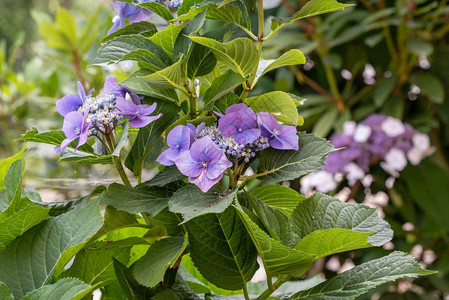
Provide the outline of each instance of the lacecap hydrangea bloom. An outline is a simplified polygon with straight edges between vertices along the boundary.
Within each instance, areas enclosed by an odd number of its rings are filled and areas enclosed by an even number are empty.
[[[358,180],[362,180],[369,174],[371,167],[378,164],[394,178],[399,176],[399,172],[403,170],[409,162],[416,166],[425,157],[434,152],[428,136],[416,131],[408,124],[404,123],[400,120],[380,114],[373,114],[359,124],[353,121],[346,122],[343,127],[343,133],[333,135],[330,140],[334,147],[343,149],[328,154],[326,165],[322,171],[304,176],[301,180],[302,192],[315,188],[319,192],[326,193],[336,188],[337,184],[342,178],[346,178],[352,187]]]
[[[265,112],[256,113],[245,104],[241,103],[230,106],[226,109],[225,114],[216,113],[219,117],[218,126],[206,126],[204,122],[196,127],[191,124],[175,126],[167,136],[167,144],[169,148],[158,157],[157,162],[167,166],[175,164],[181,173],[189,177],[189,182],[196,184],[203,192],[207,191],[221,179],[225,171],[233,165],[232,161],[247,163],[256,156],[256,153],[270,147],[282,150],[298,150],[298,136],[295,126],[281,125],[272,114]]]
[[[90,136],[95,136],[104,144],[102,137],[112,134],[117,125],[121,125],[127,118],[130,122],[130,126],[136,128],[140,128],[145,126],[161,117],[163,115],[148,116],[154,112],[156,106],[156,102],[151,105],[141,104],[141,97],[126,87],[119,87],[116,83],[116,79],[112,77],[108,77],[105,82],[102,93],[96,96],[92,96],[93,89],[86,96],[84,88],[78,82],[78,94],[73,94],[65,96],[56,102],[56,107],[58,112],[65,117],[64,121],[63,130],[66,138],[61,145],[55,148],[56,153],[60,153],[73,141],[78,138],[75,149],[84,144]],[[126,99],[128,95],[131,101]]]

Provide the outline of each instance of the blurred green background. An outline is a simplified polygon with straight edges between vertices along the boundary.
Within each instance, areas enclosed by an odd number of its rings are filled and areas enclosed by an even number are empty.
[[[372,168],[373,182],[369,189],[341,184],[332,194],[348,189],[353,201],[367,203],[368,195],[381,195],[387,202],[369,204],[376,205],[395,231],[395,239],[385,247],[410,252],[427,268],[439,270],[437,275],[382,286],[364,297],[374,299],[449,299],[449,100],[449,47],[448,43],[449,21],[449,5],[447,1],[405,0],[356,0],[356,6],[343,11],[301,21],[283,29],[267,42],[263,54],[264,59],[275,58],[293,48],[300,49],[308,58],[306,65],[279,69],[259,81],[253,93],[280,90],[298,95],[307,100],[299,111],[306,121],[302,129],[329,138],[332,134],[340,132],[345,121],[352,120],[359,122],[376,112],[397,118],[412,125],[415,129],[430,136],[435,153],[417,166],[409,165],[395,181],[393,186],[386,187],[385,182],[389,175],[379,167]],[[24,145],[14,140],[34,126],[40,131],[61,129],[63,120],[56,112],[55,101],[65,95],[76,92],[76,82],[80,81],[87,87],[100,91],[106,77],[112,75],[120,81],[131,72],[133,65],[125,62],[115,66],[102,67],[89,65],[95,56],[101,41],[112,24],[113,10],[111,1],[63,0],[1,0],[0,21],[0,158],[8,157],[21,149]],[[70,163],[60,164],[52,148],[38,144],[28,144],[26,187],[40,191],[45,201],[54,201],[78,196],[87,192],[99,183],[104,184],[114,180],[116,175],[103,166],[82,166]],[[308,276],[318,273],[329,275],[351,266],[383,255],[377,249],[367,249],[321,260]],[[307,1],[297,0],[267,1],[266,16],[287,17],[299,9]],[[300,181],[290,183],[291,187],[300,189]],[[256,22],[256,15],[250,10],[251,19]],[[154,165],[150,158],[147,165]]]

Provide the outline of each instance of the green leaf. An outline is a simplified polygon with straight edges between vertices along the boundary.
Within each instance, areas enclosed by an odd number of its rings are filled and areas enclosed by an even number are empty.
[[[117,260],[113,258],[113,262],[116,276],[121,287],[128,299],[151,299],[152,294],[149,290],[138,283],[134,277],[132,273],[133,271],[134,265],[128,268]]]
[[[299,132],[299,150],[297,151],[291,150],[285,151],[269,148],[263,151],[259,159],[256,173],[265,175],[259,178],[270,183],[288,180],[292,180],[309,173],[321,170],[324,164],[327,154],[333,151],[333,146],[326,140],[317,136],[303,132]]]
[[[302,239],[295,247],[295,249],[301,250],[309,254],[314,254],[316,259],[337,253],[363,248],[372,247],[367,241],[372,232],[360,232],[348,229],[336,228],[331,228],[329,229],[313,231]]]
[[[92,244],[87,248],[82,249],[76,256],[71,267],[62,275],[65,277],[75,277],[92,286],[96,286],[98,288],[106,285],[116,279],[112,257],[125,264],[129,261],[129,254],[131,246],[123,247],[116,247],[112,249],[105,249],[101,247],[109,244],[106,242],[98,242],[93,244]]]
[[[293,23],[294,21],[313,16],[331,12],[342,10],[346,7],[353,6],[353,4],[341,4],[334,0],[310,0],[302,7],[300,11],[296,12],[291,18],[273,18],[271,22],[271,28],[272,32],[276,32],[285,25]]]
[[[153,71],[143,69],[138,71],[137,71],[129,76],[122,84],[123,85],[129,88],[137,94],[149,96],[158,99],[160,99],[165,101],[177,103],[178,101],[178,97],[176,91],[173,89],[154,89],[142,78],[144,77],[153,72]]]
[[[350,270],[331,278],[312,288],[298,293],[289,298],[290,300],[303,299],[327,299],[346,300],[355,299],[369,290],[381,284],[402,278],[423,276],[437,273],[435,272],[422,269],[412,256],[396,251],[384,257],[367,262],[355,267]]]
[[[195,42],[211,49],[217,59],[233,71],[245,77],[253,71],[257,65],[257,50],[253,41],[247,38],[238,38],[226,43],[222,43],[205,37],[189,37]]]
[[[49,214],[50,209],[34,204],[26,198],[22,199],[17,199],[13,201],[21,201],[17,208],[14,202],[4,211],[0,213],[0,252],[4,250],[9,243],[29,229],[43,221],[49,217],[48,212]]]
[[[301,277],[313,264],[315,257],[299,250],[293,249],[283,245],[278,241],[272,238],[255,224],[249,217],[248,215],[238,210],[237,211],[245,226],[263,261],[265,269],[267,273],[267,277],[284,274],[291,275],[295,277]]]
[[[166,66],[171,64],[171,60],[161,47],[160,47],[150,39],[154,38],[156,34],[149,39],[141,35],[135,34],[129,35],[122,35],[114,38],[106,42],[99,50],[97,56],[94,61],[93,64],[117,63],[123,60],[128,53],[139,49],[147,50],[154,54],[154,64],[157,68],[161,63]]]
[[[183,63],[181,59],[179,61],[166,68],[156,72],[148,75],[144,77],[145,81],[154,88],[159,89],[167,89],[176,88],[182,91],[185,91],[185,86],[183,80],[185,76],[183,75],[184,69],[182,65]]]
[[[60,280],[55,283],[50,285],[46,285],[26,294],[21,300],[40,300],[44,299],[49,300],[69,300],[92,287],[76,278],[65,278]]]
[[[187,74],[189,78],[194,79],[195,77],[202,76],[206,75],[213,71],[216,65],[217,60],[213,53],[206,47],[195,43],[192,47],[192,52],[189,57],[187,64]]]
[[[210,189],[207,193],[203,193],[198,187],[192,184],[189,184],[174,193],[169,202],[169,210],[173,212],[182,214],[185,222],[200,215],[210,213],[221,213],[233,202],[236,196],[236,189],[223,197],[218,196],[222,191],[218,188],[216,186]]]
[[[169,166],[164,168],[162,171],[157,174],[151,180],[141,183],[143,184],[138,185],[138,187],[151,186],[155,186],[162,187],[172,182],[184,179],[186,176],[181,173],[175,165],[171,166]]]
[[[374,104],[378,107],[382,107],[383,106],[385,102],[391,94],[392,93],[397,81],[397,77],[394,73],[391,77],[385,78],[383,79],[377,84],[375,89],[373,95]]]
[[[50,283],[58,263],[62,258],[64,252],[73,247],[81,245],[100,228],[103,223],[99,207],[98,200],[82,208],[76,208],[62,215],[55,217],[43,222],[29,230],[9,244],[6,248],[0,255],[0,264],[2,267],[0,270],[0,280],[6,283],[16,298],[19,298],[28,292],[36,289]]]
[[[11,157],[5,158],[0,161],[0,191],[4,190],[5,186],[4,184],[5,180],[5,177],[8,170],[13,162],[19,159],[24,155],[26,149],[25,145],[19,152],[12,156]],[[3,210],[0,206],[0,211]]]
[[[209,88],[204,95],[204,106],[203,110],[207,111],[212,109],[214,104],[216,100],[236,87],[244,82],[246,78],[241,76],[241,75],[233,72],[229,72],[225,74],[218,77],[214,80]]]
[[[336,107],[332,107],[319,117],[314,126],[312,132],[316,134],[318,136],[325,137],[329,134],[333,127],[334,127],[339,115],[339,111]]]
[[[31,130],[27,130],[26,133],[15,141],[24,141],[49,144],[59,146],[66,137],[62,130],[50,131],[39,133],[37,129],[34,126]],[[90,145],[84,144],[77,149],[81,151],[90,153],[94,153],[94,151]],[[69,147],[74,148],[76,147],[76,140],[70,144]]]
[[[209,4],[208,7],[206,17],[209,20],[215,20],[222,21],[238,25],[239,27],[247,29],[249,32],[251,29],[251,25],[247,11],[246,6],[240,1],[234,1],[228,4],[224,1],[218,6],[214,4]]]
[[[429,98],[433,102],[437,104],[442,104],[445,99],[445,92],[444,87],[440,79],[436,76],[428,72],[421,72],[410,75],[409,82],[419,87],[421,91],[421,94]]]
[[[96,155],[89,153],[78,151],[71,149],[67,148],[60,154],[60,158],[59,161],[62,162],[75,162],[78,164],[113,164],[112,155]]]
[[[158,71],[165,68],[165,64],[153,54],[153,53],[146,49],[136,49],[138,50],[133,50],[123,56],[122,61],[131,60],[136,61],[138,62],[140,67],[143,68],[153,71]]]
[[[56,14],[56,24],[58,28],[71,43],[71,44],[75,44],[77,32],[77,28],[75,18],[70,14],[71,13],[62,7],[59,7]]]
[[[153,12],[161,17],[168,22],[173,19],[173,16],[169,9],[164,5],[156,2],[145,2],[147,3],[142,3],[138,5],[138,6]]]
[[[8,288],[5,283],[1,282],[0,283],[0,299],[9,300],[14,300],[14,298],[12,294],[10,292]]]
[[[181,5],[178,9],[177,12],[178,16],[180,16],[188,12],[192,7],[198,3],[205,1],[203,0],[186,0],[182,1]]]
[[[233,290],[240,290],[249,282],[258,268],[257,257],[257,253],[253,243],[237,213],[235,208],[230,207],[220,214],[208,214],[193,219],[187,223],[187,227],[189,234],[190,255],[195,265],[203,276],[209,281],[218,287]]]
[[[236,94],[232,93],[228,93],[219,98],[214,102],[214,106],[217,110],[223,114],[225,114],[225,110],[230,106],[234,104],[236,104],[240,102],[239,98]]]
[[[299,240],[299,236],[292,230],[292,224],[287,215],[280,210],[269,206],[249,193],[245,192],[243,194],[246,199],[250,204],[256,214],[272,238],[279,241],[283,244],[289,247],[293,247],[297,244]]]
[[[24,169],[23,160],[23,156],[20,159],[13,161],[6,173],[4,180],[5,188],[0,198],[0,208],[2,212],[7,207],[10,212],[8,215],[12,214],[13,212],[17,211],[21,208],[22,200],[22,178]]]
[[[150,38],[151,41],[158,45],[169,54],[172,55],[173,53],[174,46],[177,38],[185,25],[185,23],[177,24],[176,25],[172,23],[166,28],[158,32]]]
[[[449,210],[449,203],[447,200],[449,196],[449,174],[447,170],[436,162],[430,159],[426,159],[416,166],[409,165],[402,173],[408,190],[411,197],[425,213],[430,218],[438,223],[447,231],[449,231],[449,220],[445,212]],[[432,198],[432,202],[428,200]]]
[[[136,280],[141,284],[147,287],[154,287],[160,282],[164,280],[164,275],[167,269],[173,267],[187,246],[187,236],[182,237],[171,237],[160,240],[154,243],[145,255],[136,262],[134,267],[133,274]]]
[[[375,233],[368,237],[368,242],[375,246],[380,246],[391,240],[393,236],[393,232],[387,222],[378,217],[377,210],[360,204],[343,203],[338,199],[318,193],[317,193],[300,203],[291,216],[292,223],[296,233],[303,238],[317,230],[321,230],[335,228],[352,229],[350,230],[366,233]]]
[[[177,38],[174,45],[173,54],[174,60],[180,60],[183,56],[187,56],[192,43],[192,40],[188,37],[196,34],[203,27],[205,20],[205,14],[206,13],[202,12],[186,23],[181,32]]]
[[[115,148],[112,154],[112,155],[116,156],[120,156],[120,152],[121,150],[125,145],[128,139],[129,123],[127,120],[122,126],[122,133],[120,139],[119,139]]]
[[[151,23],[146,21],[136,23],[132,23],[122,28],[117,29],[117,30],[109,35],[108,35],[101,40],[102,44],[116,37],[124,35],[137,34],[142,35],[146,37],[149,37],[157,33],[157,30],[155,25]]]
[[[266,204],[272,207],[277,208],[284,212],[289,218],[298,204],[307,199],[302,195],[296,191],[288,187],[280,185],[262,185],[251,191],[252,195]]]
[[[151,216],[155,216],[167,206],[169,197],[165,189],[156,187],[147,187],[135,188],[129,187],[115,183],[112,183],[109,187],[106,193],[100,203],[107,205],[111,205],[117,209],[125,211],[129,213],[136,214],[142,212],[146,212]]]
[[[176,104],[166,102],[158,100],[156,100],[157,106],[154,114],[163,113],[162,117],[143,128],[140,129],[136,139],[130,151],[129,152],[125,162],[125,166],[136,174],[140,174],[142,169],[144,160],[154,144],[161,136],[167,127],[168,127],[178,119],[178,113],[180,109]]]
[[[296,49],[292,49],[285,53],[280,57],[275,60],[263,61],[266,64],[261,62],[259,65],[265,65],[264,69],[258,70],[258,72],[257,78],[261,77],[268,72],[274,69],[285,66],[303,64],[307,61],[302,53],[302,52]],[[267,66],[266,63],[271,62]]]
[[[256,112],[269,112],[273,114],[277,119],[277,120],[287,124],[297,126],[298,122],[300,118],[298,114],[297,108],[295,103],[287,93],[279,91],[271,92],[257,96],[248,98],[244,102],[249,106]]]

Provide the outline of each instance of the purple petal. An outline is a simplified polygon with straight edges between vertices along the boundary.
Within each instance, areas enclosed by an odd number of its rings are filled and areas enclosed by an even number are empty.
[[[242,132],[241,135],[243,135],[245,138],[245,143],[248,144],[253,143],[261,134],[261,130],[256,128],[252,128],[254,129],[249,129]]]
[[[194,132],[195,132],[197,128],[192,124],[191,123],[187,123],[186,126],[192,130]]]
[[[147,19],[153,15],[153,12],[149,11],[145,9],[141,8],[138,12],[133,14],[134,15],[129,16],[129,23],[136,23],[147,20]]]
[[[60,99],[56,102],[56,107],[59,114],[63,116],[66,116],[69,112],[76,111],[83,105],[83,102],[79,95],[75,94],[69,94],[71,95],[67,95]]]
[[[230,114],[226,114],[224,117],[220,118],[218,123],[219,125],[219,129],[221,129],[223,131],[228,128],[231,127],[235,128],[236,130],[241,127],[242,121],[242,116],[238,113],[228,113]]]
[[[120,18],[117,18],[114,22],[112,27],[108,30],[107,35],[109,35],[113,33],[118,27],[120,23]]]
[[[257,120],[261,131],[261,135],[265,137],[270,137],[275,134],[274,132],[275,130],[280,131],[280,126],[278,122],[274,116],[270,113],[266,112],[259,112],[257,115]]]
[[[204,137],[194,142],[191,146],[190,152],[192,159],[198,162],[211,163],[215,163],[220,159],[223,154],[222,150],[208,137]]]
[[[198,162],[192,159],[190,151],[188,150],[181,154],[175,162],[176,165],[180,172],[186,176],[197,177],[203,172],[203,168],[200,162]]]
[[[297,134],[297,131],[295,126],[282,125],[281,130],[281,134],[279,135],[275,135],[274,138],[269,141],[270,146],[276,149],[287,150],[298,150],[299,148],[298,142],[299,138]]]
[[[79,134],[79,138],[75,148],[75,150],[77,150],[79,146],[80,146],[86,143],[86,142],[88,138],[88,134],[87,130],[84,132],[80,135]]]
[[[181,153],[179,149],[173,149],[169,148],[160,154],[156,161],[163,165],[168,166],[175,164],[176,159],[178,158]]]
[[[221,157],[217,162],[213,163],[209,163],[206,172],[206,177],[211,180],[216,179],[219,177],[221,179],[223,174],[228,168],[232,167],[232,163],[227,159],[226,155],[222,152],[222,156]]]
[[[250,112],[250,111],[254,113],[254,111],[245,104],[243,103],[239,103],[230,106],[225,110],[225,114],[233,113],[234,112],[241,113],[245,114]]]
[[[113,5],[114,9],[117,13],[117,14],[121,14],[120,13],[122,10],[123,9],[128,5],[124,3],[119,1],[113,1]]]
[[[119,88],[117,84],[116,83],[116,78],[111,76],[110,76],[106,78],[103,88],[103,93],[113,93],[115,94]],[[122,96],[124,96],[123,94]]]
[[[63,127],[62,129],[67,138],[71,139],[75,139],[77,137],[81,134],[84,120],[84,115],[79,112],[75,111],[67,114],[64,119]]]
[[[118,97],[116,100],[116,107],[124,114],[126,118],[132,118],[130,117],[135,116],[140,112],[140,108],[135,104],[121,97]]]
[[[55,152],[59,154],[64,151],[67,146],[74,140],[77,138],[75,137],[70,139],[68,138],[62,141],[61,145],[54,148]]]
[[[152,113],[153,113],[156,108],[157,104],[155,101],[152,105],[142,104],[144,105],[138,105],[139,109],[140,109],[140,113],[143,115],[148,115]]]
[[[146,126],[152,122],[158,119],[162,116],[162,113],[159,114],[155,116],[147,116],[137,117],[130,121],[130,126],[134,128],[141,128]]]
[[[204,193],[206,192],[217,183],[220,181],[222,176],[218,177],[214,179],[210,179],[202,172],[200,176],[196,177],[189,177],[189,182],[194,184],[200,188]]]
[[[84,88],[80,82],[78,82],[78,93],[82,100],[83,100],[83,102],[86,97],[85,89]]]
[[[176,148],[176,147],[180,150],[187,150],[191,147],[190,146],[194,141],[194,134],[193,130],[186,126],[180,125],[178,125],[171,130],[167,136],[167,145],[171,148]]]

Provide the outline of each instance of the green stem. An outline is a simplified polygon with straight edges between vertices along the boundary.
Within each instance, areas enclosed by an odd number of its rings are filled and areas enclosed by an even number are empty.
[[[247,288],[246,284],[244,284],[243,289],[245,300],[250,300],[250,299]]]
[[[323,56],[319,54],[321,61],[322,61],[325,72],[326,78],[328,82],[331,93],[337,100],[337,107],[339,111],[339,112],[343,112],[345,107],[340,93],[338,87],[334,73],[330,65],[329,65],[324,61]]]
[[[287,277],[282,277],[278,278],[276,282],[271,286],[267,286],[269,287],[261,294],[256,299],[256,300],[260,300],[267,299],[273,292],[277,290],[280,286],[291,278],[291,276],[285,276]]]
[[[234,181],[234,176],[230,168],[228,169],[227,170],[227,171],[229,179],[229,187],[233,189],[235,188],[236,184],[235,179]]]

